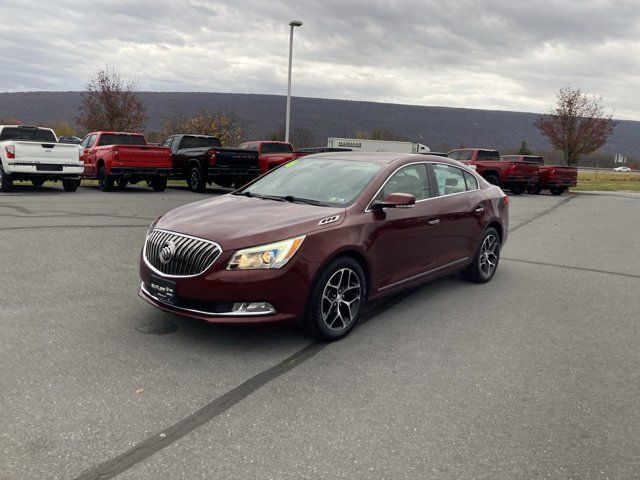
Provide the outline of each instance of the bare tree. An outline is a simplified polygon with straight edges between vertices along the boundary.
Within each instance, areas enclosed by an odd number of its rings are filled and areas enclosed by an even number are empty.
[[[316,142],[314,133],[309,129],[301,127],[291,129],[290,138],[290,142],[295,148],[299,148],[316,146],[317,142]],[[269,135],[269,140],[276,141],[284,141],[285,133],[284,128],[280,128]]]
[[[104,130],[121,131],[142,131],[146,118],[146,107],[136,94],[137,84],[134,80],[126,80],[115,68],[107,68],[98,70],[96,74],[87,85],[86,91],[82,93],[82,103],[80,115],[76,119],[77,123],[88,131]]]
[[[578,89],[573,90],[569,87],[565,87],[558,92],[556,106],[547,114],[541,116],[534,124],[538,129],[549,141],[554,148],[563,152],[567,165],[575,165],[578,161],[580,156],[591,153],[604,145],[618,123],[611,116],[605,114],[601,97],[595,97],[585,93]]]
[[[242,142],[247,134],[247,130],[243,122],[238,116],[233,113],[227,112],[216,112],[201,110],[191,115],[185,114],[175,114],[163,121],[161,134],[165,137],[174,134],[183,133],[215,136],[219,138],[223,146],[233,146]]]

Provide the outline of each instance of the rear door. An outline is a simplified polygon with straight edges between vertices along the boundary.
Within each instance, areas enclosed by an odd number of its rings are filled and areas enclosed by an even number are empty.
[[[438,207],[437,216],[440,221],[438,251],[440,266],[451,264],[455,262],[470,258],[474,255],[476,244],[483,229],[482,218],[487,207],[483,204],[484,196],[479,188],[478,182],[475,176],[463,169],[452,165],[441,163],[434,163],[429,165],[432,180],[438,197],[436,202]]]
[[[432,269],[437,259],[434,254],[439,240],[438,225],[435,221],[438,207],[431,197],[427,168],[425,163],[417,163],[401,167],[392,174],[372,201],[380,200],[392,193],[406,193],[416,196],[416,205],[411,208],[392,208],[370,211],[373,218],[375,230],[370,237],[375,239],[370,250],[378,284],[373,286],[377,290],[391,289],[419,279],[420,275]]]

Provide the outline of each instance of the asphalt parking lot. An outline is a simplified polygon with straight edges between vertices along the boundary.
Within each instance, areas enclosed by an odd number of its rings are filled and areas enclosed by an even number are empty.
[[[313,343],[295,327],[209,326],[160,312],[137,297],[139,253],[148,223],[172,207],[206,197],[178,188],[159,193],[140,188],[110,194],[84,187],[72,195],[51,187],[36,191],[26,187],[0,197],[0,302],[0,476],[1,480],[101,478],[135,479],[360,478],[511,479],[515,478],[602,479],[638,478],[640,455],[640,196],[620,195],[511,196],[511,233],[495,278],[487,285],[473,285],[453,275],[370,307],[363,324],[342,341],[330,344]]]

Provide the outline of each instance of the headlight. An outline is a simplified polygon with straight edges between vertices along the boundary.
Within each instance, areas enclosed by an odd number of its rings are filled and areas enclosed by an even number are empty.
[[[240,250],[235,253],[227,265],[227,270],[265,269],[269,269],[273,268],[278,269],[282,267],[291,259],[301,246],[306,236],[302,236],[297,237],[266,245],[258,246]]]

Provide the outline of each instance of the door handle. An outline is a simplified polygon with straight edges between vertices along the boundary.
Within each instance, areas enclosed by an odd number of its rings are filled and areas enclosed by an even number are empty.
[[[479,207],[476,207],[474,211],[478,213],[484,212],[485,208],[481,206],[477,206]]]
[[[435,218],[437,219],[432,219],[427,221],[426,223],[431,226],[434,226],[439,224],[440,223],[440,219],[439,219]]]

